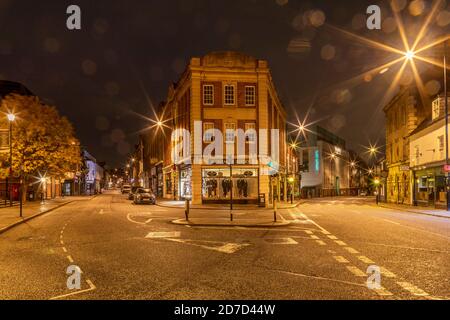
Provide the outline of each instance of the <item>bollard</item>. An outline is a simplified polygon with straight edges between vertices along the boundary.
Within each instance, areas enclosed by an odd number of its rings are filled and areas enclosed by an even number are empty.
[[[273,202],[274,214],[274,222],[277,222],[277,201],[275,198]]]
[[[293,204],[293,196],[292,192],[290,196],[291,200],[291,204]]]
[[[185,213],[186,221],[189,221],[189,214],[190,206],[189,201],[187,198],[185,201]]]

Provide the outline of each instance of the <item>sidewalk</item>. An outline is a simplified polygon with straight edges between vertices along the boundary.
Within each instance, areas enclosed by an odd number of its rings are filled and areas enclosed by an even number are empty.
[[[49,200],[46,200],[44,204],[39,201],[28,202],[24,204],[23,209],[23,215],[21,219],[19,216],[19,206],[15,205],[11,207],[0,207],[0,234],[14,227],[15,226],[25,222],[43,214],[54,210],[75,201],[84,200],[88,200],[93,198],[93,196],[70,196],[72,197],[57,198]]]
[[[190,204],[190,210],[225,210],[229,211],[231,205],[227,204],[212,204],[196,205]],[[180,209],[185,207],[185,201],[165,200],[161,199],[157,199],[156,204],[157,206],[171,208],[176,208]],[[257,210],[261,211],[270,210],[272,211],[272,204],[268,208],[260,207],[255,204],[250,204],[246,205],[242,204],[233,204],[233,210]],[[280,209],[285,209],[294,208],[304,201],[293,201],[293,205],[289,202],[282,202],[278,203],[277,208]]]
[[[290,225],[290,221],[286,220],[278,213],[276,217],[278,221],[274,222],[274,214],[272,210],[262,210],[257,210],[259,211],[235,210],[232,211],[233,221],[231,219],[230,211],[225,211],[223,210],[212,213],[207,211],[202,211],[198,210],[193,212],[191,211],[189,215],[189,222],[184,219],[178,219],[171,222],[175,224],[194,226],[215,226],[219,227],[223,226],[230,227],[278,227]]]
[[[419,214],[421,214],[433,216],[446,218],[450,218],[450,212],[449,212],[445,210],[434,209],[430,209],[414,206],[398,204],[384,203],[379,202],[378,206],[381,207],[409,212]],[[376,203],[372,205],[376,206]]]

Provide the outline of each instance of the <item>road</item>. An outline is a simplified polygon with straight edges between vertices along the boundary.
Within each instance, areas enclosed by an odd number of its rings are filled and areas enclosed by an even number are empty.
[[[171,220],[184,217],[184,212],[180,209],[133,205],[120,194],[110,193],[88,200],[75,202],[10,230],[0,235],[0,299],[7,299],[433,299],[450,299],[450,219],[408,213],[376,207],[358,198],[334,198],[311,201],[294,209],[279,210],[281,215],[292,222],[288,227],[270,228],[189,227],[171,224]],[[77,290],[68,290],[66,268],[74,264],[81,269],[82,287]],[[367,269],[371,264],[381,269],[381,288],[369,289],[366,284],[368,278]]]

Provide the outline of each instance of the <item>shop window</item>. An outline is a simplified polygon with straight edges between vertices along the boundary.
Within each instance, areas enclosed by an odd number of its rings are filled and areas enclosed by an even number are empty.
[[[202,169],[202,196],[203,200],[217,201],[230,199],[231,191],[233,194],[233,200],[256,200],[258,195],[258,170],[251,168],[232,168],[232,176],[230,176],[230,169],[221,168]]]
[[[209,143],[213,141],[214,141],[214,134],[212,129],[214,129],[214,123],[210,122],[205,122],[203,123],[204,141],[205,143]]]
[[[224,88],[224,104],[227,105],[235,105],[235,86],[233,85],[225,85]]]
[[[166,186],[166,193],[168,194],[172,194],[172,177],[171,173],[167,173],[165,178]]]
[[[255,86],[246,86],[245,89],[245,105],[248,106],[254,106],[255,104],[255,98],[256,90]]]
[[[213,105],[214,103],[214,86],[212,85],[204,85],[203,88],[203,104],[206,105]]]

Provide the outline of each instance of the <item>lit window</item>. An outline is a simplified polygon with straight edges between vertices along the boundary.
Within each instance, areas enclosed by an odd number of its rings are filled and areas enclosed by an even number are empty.
[[[245,105],[248,106],[254,106],[255,104],[255,93],[256,91],[255,86],[246,86],[245,89]]]
[[[204,142],[208,143],[213,141],[214,139],[214,134],[212,130],[210,129],[214,129],[214,123],[209,122],[205,122],[206,123],[203,123],[204,141]]]
[[[235,123],[225,123],[225,142],[228,143],[234,143],[235,139],[235,135],[236,125]]]
[[[245,123],[245,134],[247,134],[247,137],[246,142],[251,143],[255,143],[256,141],[256,124],[254,123]]]
[[[213,85],[204,85],[203,88],[203,104],[206,105],[213,105],[214,103],[214,89]]]
[[[234,85],[225,85],[224,90],[225,94],[224,95],[224,104],[227,105],[234,105],[235,103],[235,89]]]

